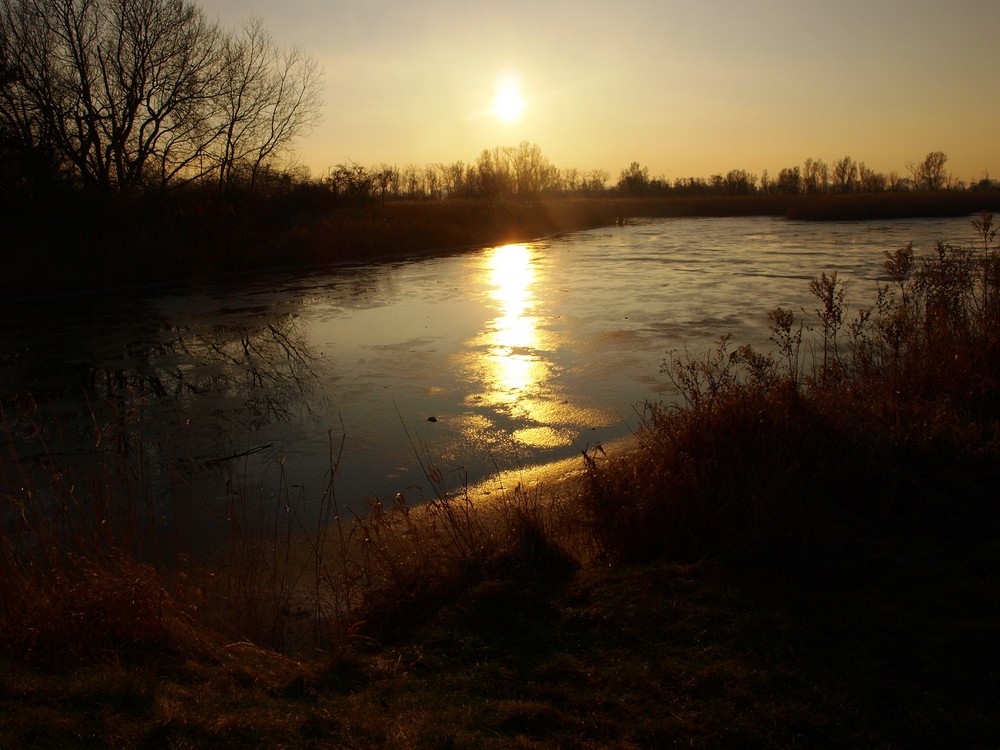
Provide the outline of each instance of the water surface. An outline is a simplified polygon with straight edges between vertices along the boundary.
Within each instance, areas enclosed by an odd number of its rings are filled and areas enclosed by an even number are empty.
[[[660,366],[669,351],[700,353],[726,334],[736,342],[768,347],[768,311],[778,305],[807,313],[816,308],[807,283],[822,270],[849,279],[849,300],[870,303],[886,252],[913,241],[918,252],[930,252],[937,240],[969,244],[974,238],[969,219],[812,223],[765,218],[647,220],[521,244],[402,262],[345,267],[323,273],[270,275],[233,283],[4,303],[5,326],[0,334],[0,365],[6,436],[23,457],[53,454],[60,461],[86,464],[97,453],[140,450],[149,481],[166,497],[181,483],[209,510],[221,513],[234,480],[262,497],[290,498],[309,507],[330,482],[331,455],[339,459],[334,485],[343,506],[360,511],[368,498],[432,493],[423,472],[433,465],[451,488],[509,470],[563,459],[628,434],[637,424],[636,404],[673,397]],[[37,423],[57,426],[58,433],[38,432]]]

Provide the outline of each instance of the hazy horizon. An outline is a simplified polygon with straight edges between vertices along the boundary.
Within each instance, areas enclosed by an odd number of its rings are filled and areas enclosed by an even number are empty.
[[[776,0],[711,3],[629,0],[610,6],[595,2],[510,2],[502,6],[478,1],[438,0],[415,4],[386,0],[364,3],[304,0],[196,0],[209,16],[232,28],[253,15],[260,17],[277,42],[300,47],[319,61],[324,71],[323,120],[311,135],[295,144],[300,162],[318,176],[337,163],[420,165],[474,160],[485,147],[534,142],[558,168],[605,169],[613,179],[632,161],[640,161],[654,177],[705,177],[733,169],[772,174],[810,158],[832,162],[846,155],[878,171],[900,173],[933,150],[948,154],[947,170],[964,182],[1000,174],[1000,146],[994,134],[1000,107],[995,94],[1000,6],[995,0],[957,0],[947,5],[927,0],[825,2]],[[506,120],[492,110],[500,77],[519,85],[524,110]]]

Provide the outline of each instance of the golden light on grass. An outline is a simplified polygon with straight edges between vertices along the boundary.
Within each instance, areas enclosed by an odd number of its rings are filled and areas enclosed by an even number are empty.
[[[520,82],[515,78],[508,75],[497,80],[495,96],[492,107],[493,113],[501,120],[507,123],[512,123],[520,118],[524,109],[524,100],[521,93]]]

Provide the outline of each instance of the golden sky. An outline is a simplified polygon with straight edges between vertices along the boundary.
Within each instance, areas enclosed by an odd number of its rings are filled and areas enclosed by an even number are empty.
[[[337,163],[416,165],[474,160],[483,149],[532,141],[557,167],[608,170],[612,182],[633,159],[648,167],[652,177],[706,177],[735,168],[772,175],[809,157],[830,163],[847,155],[879,171],[907,174],[907,165],[938,149],[949,155],[948,169],[965,181],[1000,176],[1000,91],[1000,0],[545,0],[196,0],[210,16],[233,28],[254,14],[279,42],[299,46],[319,60],[325,73],[323,121],[298,147],[299,159],[318,176]],[[524,111],[509,123],[491,111],[499,78],[519,81]]]

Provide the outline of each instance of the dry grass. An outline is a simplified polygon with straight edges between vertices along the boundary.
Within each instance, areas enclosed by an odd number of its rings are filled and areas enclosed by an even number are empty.
[[[996,476],[1000,382],[1000,277],[992,216],[986,213],[974,222],[983,240],[977,248],[939,247],[931,257],[916,259],[908,246],[886,256],[886,283],[879,287],[875,303],[847,322],[844,285],[836,276],[823,274],[810,285],[817,302],[806,353],[794,316],[779,308],[772,313],[773,352],[760,353],[743,346],[732,352],[726,339],[702,358],[667,359],[662,367],[687,402],[680,408],[648,403],[638,455],[616,460],[587,459],[591,490],[585,497],[603,553],[609,559],[645,559],[656,555],[685,561],[720,555],[745,562],[771,562],[809,576],[843,556],[854,525],[883,527],[916,524],[931,527],[948,521],[972,532],[995,513],[990,497]]]
[[[987,508],[1000,436],[997,431],[1000,353],[1000,257],[990,214],[976,220],[982,243],[971,249],[941,245],[932,257],[916,259],[908,247],[886,255],[886,280],[874,303],[847,322],[844,284],[824,273],[810,285],[817,302],[806,344],[794,315],[779,308],[772,313],[772,352],[760,353],[722,341],[713,353],[664,361],[664,369],[686,401],[680,408],[648,403],[636,450],[608,457],[600,448],[585,457],[587,486],[556,501],[518,486],[501,488],[487,503],[447,490],[433,465],[423,467],[438,495],[412,506],[403,499],[373,500],[367,514],[344,518],[333,489],[339,458],[331,443],[330,482],[316,518],[305,524],[287,491],[267,505],[251,491],[233,482],[228,515],[232,532],[224,571],[211,572],[191,561],[169,577],[152,566],[139,530],[149,493],[138,471],[104,462],[85,475],[56,466],[43,449],[31,468],[9,446],[3,479],[4,601],[0,625],[8,651],[46,662],[69,640],[83,653],[101,654],[113,644],[142,651],[199,625],[234,639],[292,651],[315,646],[337,650],[358,639],[390,640],[412,629],[469,590],[492,578],[565,572],[594,557],[616,563],[661,558],[684,562],[720,557],[767,571],[794,571],[801,577],[828,573],[850,555],[857,527],[949,521],[974,525]],[[961,487],[962,502],[954,502],[953,487]]]
[[[727,340],[700,358],[670,358],[663,365],[685,401],[679,408],[649,403],[634,450],[586,455],[584,484],[551,496],[516,484],[499,487],[488,502],[446,490],[434,465],[423,466],[438,494],[414,505],[399,497],[344,518],[331,483],[316,520],[304,524],[287,493],[268,506],[235,483],[229,511],[233,531],[225,568],[168,570],[145,557],[143,471],[109,459],[83,473],[58,466],[44,446],[31,460],[18,456],[6,418],[7,447],[0,465],[0,703],[0,743],[27,746],[327,746],[640,747],[682,742],[696,746],[883,746],[957,742],[967,747],[995,745],[995,679],[977,667],[995,645],[996,607],[984,602],[995,588],[1000,397],[1000,273],[992,216],[977,219],[982,242],[972,249],[941,246],[931,258],[914,258],[908,247],[886,255],[886,279],[872,304],[849,321],[843,283],[823,274],[812,283],[817,308],[801,323],[785,309],[772,312],[772,351],[732,350]],[[340,459],[331,440],[330,477]]]
[[[400,495],[388,504],[373,498],[367,513],[345,518],[337,502],[334,480],[340,458],[331,439],[330,481],[314,519],[301,518],[279,460],[278,497],[267,497],[234,466],[227,480],[229,538],[219,565],[215,557],[198,557],[187,544],[186,529],[199,521],[174,508],[166,525],[159,523],[148,472],[142,470],[145,453],[133,438],[104,432],[94,419],[96,462],[86,467],[60,465],[60,450],[50,450],[51,429],[38,424],[31,404],[14,419],[3,415],[5,451],[0,467],[0,648],[8,658],[46,668],[67,668],[110,660],[179,660],[213,653],[223,643],[242,642],[290,653],[342,652],[353,644],[391,640],[417,627],[429,616],[476,585],[495,576],[547,575],[569,571],[576,564],[549,533],[558,505],[518,486],[499,486],[489,499],[474,504],[467,491],[446,492],[440,471],[428,464],[424,471],[439,493],[411,508]],[[13,436],[27,431],[36,450],[28,459],[18,454]],[[126,422],[111,420],[112,430],[130,431]]]

